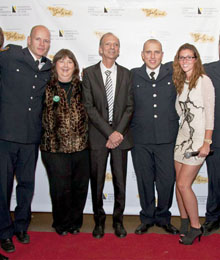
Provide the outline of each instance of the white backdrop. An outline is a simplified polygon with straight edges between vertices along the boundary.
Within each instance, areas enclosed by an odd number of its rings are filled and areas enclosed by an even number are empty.
[[[179,46],[186,42],[194,44],[198,49],[201,55],[203,63],[210,62],[218,59],[218,44],[220,24],[220,2],[216,0],[209,1],[205,0],[115,0],[108,1],[102,0],[93,1],[89,0],[31,0],[0,0],[0,25],[3,29],[6,39],[5,44],[10,43],[26,46],[26,40],[32,26],[39,24],[46,25],[51,32],[52,40],[48,57],[52,58],[57,51],[62,48],[69,48],[74,52],[82,69],[99,61],[98,46],[100,37],[103,33],[111,31],[119,37],[121,42],[121,54],[117,61],[120,65],[130,68],[142,66],[142,62],[140,54],[144,42],[150,38],[156,38],[162,42],[164,53],[164,62],[172,60]],[[32,211],[51,211],[51,206],[48,188],[48,182],[45,170],[39,157],[36,174],[36,187],[32,207]],[[129,153],[127,180],[127,196],[125,214],[139,214],[140,207],[135,174],[133,168],[131,158]],[[206,166],[204,165],[201,169],[193,187],[198,198],[200,216],[204,216],[207,193],[207,181]],[[104,206],[107,213],[112,213],[114,195],[111,180],[111,172],[108,165],[106,176],[106,180],[104,192]],[[85,213],[92,213],[91,194],[89,190]],[[179,215],[175,198],[171,210],[174,215]],[[13,192],[11,210],[16,205],[15,192]]]

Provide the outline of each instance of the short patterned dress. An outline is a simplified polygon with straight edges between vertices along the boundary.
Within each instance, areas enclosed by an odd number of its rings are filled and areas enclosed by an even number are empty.
[[[214,126],[214,103],[215,97],[214,92],[214,88],[210,79],[210,78],[205,75],[199,77],[197,82],[196,87],[189,90],[187,81],[185,82],[183,90],[181,94],[177,95],[176,104],[176,110],[180,117],[180,124],[175,147],[174,157],[175,161],[186,164],[191,165],[199,165],[203,163],[206,157],[200,157],[196,156],[188,158],[186,158],[185,153],[188,152],[197,151],[203,145],[204,141],[205,134],[205,130],[213,130]]]

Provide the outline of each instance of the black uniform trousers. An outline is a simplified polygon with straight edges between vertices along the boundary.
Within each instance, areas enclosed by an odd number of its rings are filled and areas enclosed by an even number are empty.
[[[137,178],[138,189],[140,198],[141,209],[140,216],[141,222],[145,224],[155,224],[164,225],[170,223],[171,214],[169,210],[172,204],[173,193],[174,187],[175,178],[174,159],[174,143],[169,144],[135,144],[134,148],[131,151],[133,163],[135,171]],[[155,187],[156,187],[158,198],[157,203],[155,196]]]
[[[1,140],[0,141],[0,239],[11,238],[14,234],[14,232],[27,231],[31,218],[31,204],[33,196],[34,190],[35,172],[36,164],[38,156],[38,144],[23,144]],[[13,222],[10,213],[10,204],[14,180],[14,176],[16,176],[17,183],[16,190],[16,195],[17,205],[14,212],[14,220]]]
[[[208,194],[207,201],[206,220],[208,222],[217,221],[220,217],[220,148],[215,147],[213,155],[208,156],[206,159],[208,178]]]
[[[108,156],[110,153],[110,162],[112,174],[112,178],[114,191],[114,198],[113,221],[113,226],[117,223],[123,223],[123,214],[125,207],[126,180],[127,166],[127,156],[128,150],[122,150],[118,148],[112,149],[103,148],[98,150],[91,150],[91,186],[93,207],[95,224],[104,226],[106,216],[105,212],[103,208],[103,192],[105,180],[106,172],[106,168]]]
[[[48,176],[49,181],[50,193],[52,204],[53,226],[56,230],[61,232],[68,231],[70,227],[77,228],[81,228],[83,221],[83,212],[86,201],[88,191],[88,187],[90,172],[89,152],[86,148],[85,150],[71,153],[61,153],[41,152],[43,162],[45,166]]]

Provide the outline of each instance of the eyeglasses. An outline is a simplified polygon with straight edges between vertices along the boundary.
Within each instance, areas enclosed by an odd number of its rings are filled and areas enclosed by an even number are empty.
[[[178,57],[179,62],[180,61],[185,61],[183,60],[190,61],[191,61],[197,57],[192,56],[188,56],[184,57],[185,56],[182,56]]]

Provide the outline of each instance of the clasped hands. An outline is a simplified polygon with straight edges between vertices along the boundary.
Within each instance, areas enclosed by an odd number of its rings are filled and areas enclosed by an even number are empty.
[[[120,145],[120,144],[123,140],[124,139],[122,134],[116,131],[114,131],[109,137],[107,141],[106,146],[109,149],[113,149]]]

